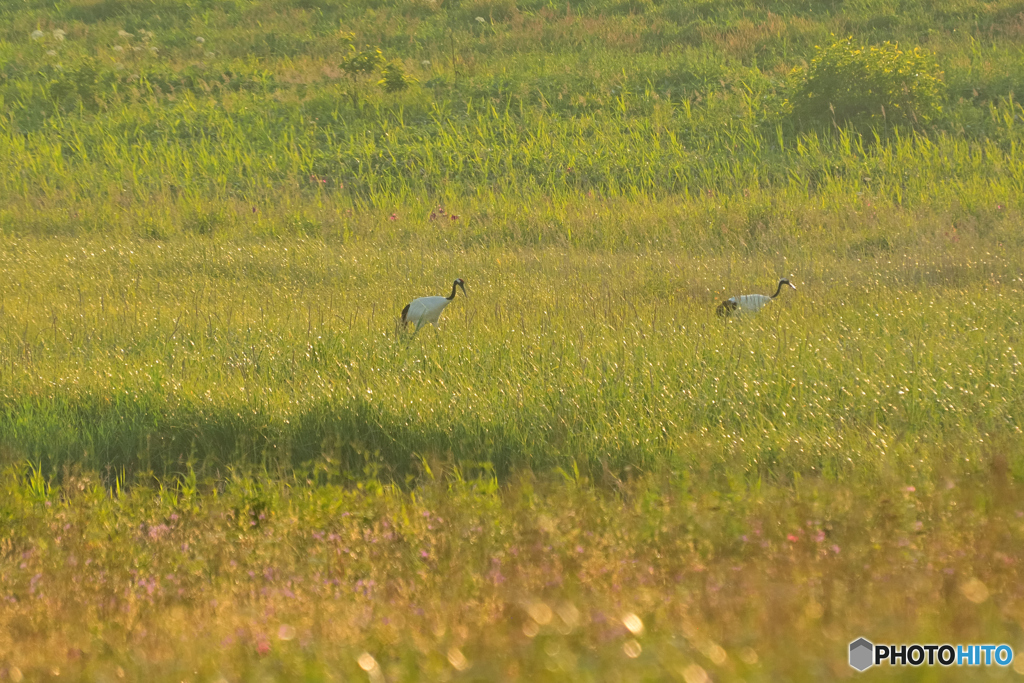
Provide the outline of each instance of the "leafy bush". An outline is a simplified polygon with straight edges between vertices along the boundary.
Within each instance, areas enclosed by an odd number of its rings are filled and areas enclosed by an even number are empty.
[[[880,119],[895,124],[924,125],[940,115],[944,90],[943,73],[929,53],[919,48],[907,51],[890,42],[871,47],[855,46],[850,37],[823,48],[818,48],[808,67],[794,70],[795,91],[791,102],[792,114],[798,122],[804,124],[837,123],[858,125],[877,123]]]
[[[382,70],[382,79],[378,82],[386,92],[391,93],[400,92],[408,88],[413,79],[406,74],[401,63],[397,61],[392,61],[385,64]]]

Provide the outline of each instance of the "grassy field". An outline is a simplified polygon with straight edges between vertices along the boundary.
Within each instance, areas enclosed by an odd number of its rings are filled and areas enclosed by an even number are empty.
[[[232,0],[25,0],[0,12],[0,680],[448,680],[826,680],[856,675],[845,661],[849,641],[1004,643],[1024,652],[1020,538],[1024,530],[1024,381],[1019,355],[1024,294],[1024,110],[1013,96],[1024,68],[1024,7],[1017,2],[789,3],[609,1],[563,4],[482,0],[455,3]],[[813,108],[814,66],[835,55],[868,60],[831,83],[888,82],[902,58],[940,75],[917,101],[921,76],[863,96],[880,106]],[[447,293],[455,276],[467,283],[436,329],[402,332],[398,313],[413,297]],[[1024,653],[1011,667],[882,669],[865,676],[921,680],[1012,677],[1024,672]],[[770,291],[783,274],[797,285],[755,317],[721,321],[713,310],[728,295]]]

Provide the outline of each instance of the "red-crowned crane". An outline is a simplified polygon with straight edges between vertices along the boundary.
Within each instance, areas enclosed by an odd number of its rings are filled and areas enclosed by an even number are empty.
[[[451,293],[448,297],[440,296],[433,296],[417,298],[403,308],[401,319],[403,326],[412,323],[416,324],[416,332],[427,323],[434,324],[437,328],[437,323],[441,314],[445,308],[455,297],[457,287],[461,288],[466,296],[466,292],[463,279],[459,278],[454,280]]]
[[[759,294],[749,294],[732,297],[724,301],[717,307],[716,312],[719,317],[723,317],[741,313],[755,313],[762,309],[769,302],[778,297],[784,285],[788,285],[791,289],[797,289],[786,277],[779,280],[776,292],[770,296]]]

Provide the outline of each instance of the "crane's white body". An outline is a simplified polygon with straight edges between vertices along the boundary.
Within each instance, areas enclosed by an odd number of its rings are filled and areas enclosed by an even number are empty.
[[[750,294],[731,297],[720,304],[715,312],[721,317],[726,317],[734,314],[755,313],[759,311],[781,293],[784,284],[795,290],[797,288],[787,279],[783,278],[779,280],[776,292],[771,296],[760,294]]]
[[[431,296],[418,298],[411,302],[407,311],[404,317],[404,323],[416,323],[416,331],[426,324],[434,324],[436,328],[441,314],[447,305],[452,301],[443,296]]]
[[[401,318],[403,325],[410,323],[416,323],[415,333],[426,324],[433,324],[436,328],[441,314],[446,307],[454,300],[457,287],[461,287],[465,295],[465,288],[462,278],[454,280],[451,295],[447,297],[441,296],[433,296],[417,298],[411,302],[403,309]]]
[[[733,302],[737,304],[736,313],[746,312],[757,312],[767,304],[772,301],[772,297],[760,294],[748,294],[735,297],[731,297],[728,301]]]

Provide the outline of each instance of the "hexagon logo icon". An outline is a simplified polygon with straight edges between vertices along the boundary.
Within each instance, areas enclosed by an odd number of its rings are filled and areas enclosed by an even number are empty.
[[[850,643],[849,648],[849,663],[851,667],[862,672],[873,665],[873,644],[862,637]]]

